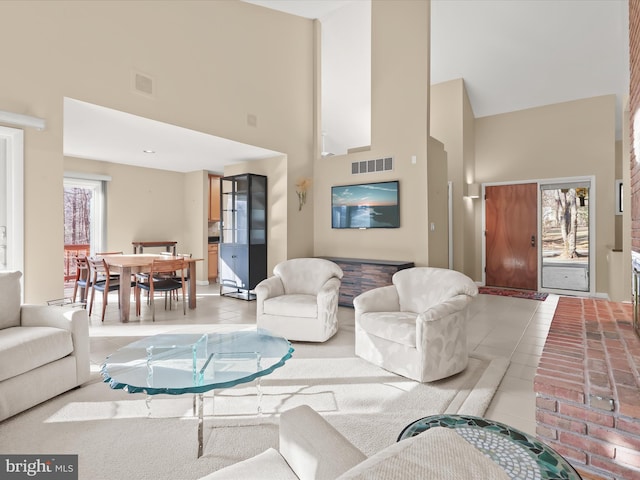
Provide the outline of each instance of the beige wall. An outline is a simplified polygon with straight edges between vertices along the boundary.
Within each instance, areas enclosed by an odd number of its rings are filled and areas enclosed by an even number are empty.
[[[612,97],[601,97],[543,107],[478,119],[474,118],[462,78],[431,86],[431,134],[446,145],[449,167],[449,178],[454,184],[453,206],[454,236],[454,266],[479,282],[482,278],[482,201],[462,197],[465,183],[477,182],[489,183],[591,175],[595,174],[599,209],[597,215],[599,228],[597,249],[600,254],[622,243],[622,217],[613,215],[603,202],[613,205],[613,182],[621,168],[621,143],[614,141],[614,113],[611,109]],[[605,260],[607,255],[600,255],[596,270],[599,293],[608,292],[608,270]],[[582,119],[578,124],[574,120],[574,116]],[[612,228],[617,233],[611,238]]]
[[[479,201],[464,197],[466,184],[473,182],[475,177],[474,138],[474,117],[462,78],[449,81],[437,84],[431,86],[430,109],[430,131],[432,136],[442,142],[447,153],[448,167],[448,180],[452,182],[453,256],[453,268],[475,279],[475,252],[474,248],[475,230],[475,218],[474,211]]]
[[[622,155],[623,142],[620,140],[615,142],[615,180],[622,180],[623,176],[623,153]],[[617,215],[614,217],[615,227],[615,249],[620,250],[622,249],[623,241],[623,215]],[[625,168],[629,164],[624,164]]]
[[[182,214],[184,224],[183,243],[177,245],[179,253],[191,253],[193,258],[199,258],[204,260],[196,264],[196,280],[208,284],[208,218],[209,196],[209,183],[208,172],[200,171],[195,171],[183,174],[184,195],[183,193],[184,204]]]
[[[147,2],[3,1],[0,5],[0,16],[7,20],[0,31],[0,43],[18,47],[5,49],[0,84],[0,109],[42,117],[48,121],[44,132],[26,130],[25,136],[25,297],[28,302],[38,302],[63,296],[63,282],[60,269],[63,244],[62,182],[63,172],[63,100],[65,96],[161,121],[286,153],[288,174],[294,176],[311,171],[314,131],[314,23],[309,20],[237,1],[191,1]],[[313,228],[306,228],[297,232],[287,231],[285,250],[289,256],[310,253],[312,248]],[[151,99],[132,91],[131,80],[134,69],[153,77],[158,93]],[[120,208],[131,209],[132,193],[146,187],[138,183],[132,190],[112,195],[112,201]],[[138,231],[109,233],[109,243],[126,245]],[[288,195],[285,216],[297,213],[296,196]],[[194,230],[181,240],[191,242],[201,234]],[[257,127],[247,125],[247,114],[257,116]],[[189,185],[198,183],[197,178],[190,178]],[[144,237],[155,232],[145,228]],[[173,188],[184,189],[182,181]],[[183,203],[178,215],[185,214]]]
[[[179,253],[191,253],[194,258],[201,258],[205,261],[198,264],[196,278],[201,281],[207,281],[206,229],[207,215],[206,196],[208,192],[207,176],[206,172],[180,173],[77,158],[64,157],[64,171],[110,176],[111,180],[106,183],[106,243],[103,247],[104,251],[122,251],[126,253],[132,252],[132,241],[177,241]]]
[[[608,251],[614,247],[614,213],[615,141],[615,95],[607,95],[476,119],[476,181],[484,183],[547,179],[595,175],[597,203],[596,210],[596,289],[598,293],[606,293],[608,289],[608,269],[606,261]],[[476,238],[477,270],[479,273],[482,257],[480,236]],[[477,214],[481,215],[481,209],[477,209]]]
[[[448,170],[447,155],[441,142],[430,138],[428,144],[427,178],[428,184],[428,224],[429,228],[428,251],[428,261],[429,266],[441,268],[449,268],[449,239],[448,230],[449,226],[448,215],[448,183],[447,174]]]
[[[429,104],[429,14],[430,2],[401,1],[387,2],[373,0],[372,5],[372,143],[370,151],[316,159],[314,166],[313,203],[314,207],[314,255],[414,261],[417,265],[427,265],[429,261],[428,243],[427,150]],[[331,228],[331,186],[400,179],[401,227],[397,229],[337,230]],[[394,156],[395,163],[394,172],[351,175],[351,162],[378,158]],[[416,157],[416,164],[412,163],[412,156]]]
[[[481,201],[477,199],[463,198],[463,213],[462,211],[464,226],[463,233],[465,241],[463,249],[464,261],[463,273],[474,279],[481,277],[481,275],[476,269],[476,251],[475,246],[477,239],[481,237],[481,225],[475,223],[478,219],[475,212],[481,208]],[[464,146],[463,151],[463,178],[466,183],[478,183],[475,172],[475,118],[468,95],[465,88],[463,99],[463,142]]]
[[[64,172],[78,172],[109,176],[113,179],[107,183],[107,243],[104,250],[131,252],[131,241],[177,240],[179,253],[192,253],[194,258],[202,258],[197,267],[197,281],[208,282],[207,222],[208,212],[208,172],[201,171],[186,173],[136,167],[113,163],[65,157]],[[268,272],[272,270],[276,263],[287,258],[286,245],[288,217],[286,213],[287,195],[295,192],[287,192],[287,167],[286,156],[225,166],[224,175],[251,173],[267,176],[268,214]]]
[[[271,212],[270,220],[269,269],[280,259],[311,255],[326,255],[415,261],[419,265],[429,265],[429,204],[431,197],[427,183],[429,115],[429,1],[372,1],[372,143],[370,151],[312,160],[319,150],[317,137],[318,121],[318,23],[237,1],[127,2],[3,1],[0,5],[2,18],[12,18],[0,30],[0,42],[11,46],[20,37],[20,48],[6,49],[0,85],[0,109],[47,118],[46,131],[25,130],[25,300],[40,302],[62,296],[62,277],[59,270],[63,234],[62,177],[69,161],[63,159],[62,104],[65,96],[286,153],[286,160],[260,166],[269,177]],[[614,99],[610,95],[474,120],[464,88],[455,108],[462,110],[462,134],[455,137],[462,147],[446,146],[450,158],[457,158],[448,171],[453,181],[500,182],[585,175],[596,175],[598,203],[597,217],[598,291],[607,291],[606,251],[615,245],[613,209],[614,153]],[[401,191],[401,229],[355,231],[330,229],[330,189],[331,185],[399,179]],[[177,177],[158,172],[159,181],[184,194],[182,201],[165,207],[184,219],[180,242],[195,254],[206,233],[206,172],[194,172]],[[461,188],[454,187],[454,236],[466,238],[462,249],[454,247],[455,267],[479,280],[482,258],[480,228],[480,202],[460,198]],[[127,250],[134,235],[165,236],[169,233],[148,224],[141,214],[125,226],[113,225],[108,234],[109,247]],[[130,212],[131,192],[149,187],[146,176],[142,182],[110,183],[109,212]],[[391,173],[351,176],[351,161],[393,156],[396,168]],[[135,69],[153,77],[158,90],[153,100],[131,91],[131,74]],[[309,175],[314,177],[307,205],[299,212],[294,182]],[[247,114],[257,116],[257,127],[247,126]],[[113,179],[123,176],[114,166]],[[458,223],[461,204],[463,225]]]

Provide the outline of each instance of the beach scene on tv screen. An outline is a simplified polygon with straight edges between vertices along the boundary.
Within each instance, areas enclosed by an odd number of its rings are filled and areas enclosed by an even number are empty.
[[[399,228],[398,183],[394,181],[377,183],[332,187],[332,228]]]

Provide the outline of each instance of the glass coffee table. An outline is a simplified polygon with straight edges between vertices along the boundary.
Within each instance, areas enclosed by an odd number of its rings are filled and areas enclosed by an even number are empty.
[[[271,373],[290,359],[294,350],[286,339],[260,329],[226,333],[192,334],[161,334],[138,340],[118,350],[107,358],[102,366],[102,379],[114,389],[121,389],[129,393],[146,393],[148,397],[160,394],[178,395],[185,394],[194,394],[194,410],[197,402],[198,426],[198,458],[203,454],[203,394],[214,389],[230,388],[236,385],[249,382]],[[258,405],[260,405],[260,389],[258,384]]]

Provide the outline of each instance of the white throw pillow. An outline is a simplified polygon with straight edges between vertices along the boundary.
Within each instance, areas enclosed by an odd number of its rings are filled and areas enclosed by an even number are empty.
[[[386,480],[399,479],[460,480],[509,480],[508,476],[504,470],[474,447],[452,429],[437,427],[428,430],[414,437],[397,442],[369,458],[340,476],[339,480]]]

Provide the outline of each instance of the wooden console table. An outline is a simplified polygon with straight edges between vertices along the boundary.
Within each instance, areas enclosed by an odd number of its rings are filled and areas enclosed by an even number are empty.
[[[172,252],[175,257],[176,253],[176,249],[177,241],[138,241],[136,242],[132,242],[134,254],[139,253],[143,253],[144,247],[165,247],[167,252]]]
[[[353,307],[353,299],[360,294],[371,289],[392,284],[392,279],[393,274],[400,270],[408,268],[414,267],[414,263],[405,261],[393,261],[350,258],[326,257],[318,257],[332,261],[340,266],[344,273],[339,293],[339,305],[344,306]]]

